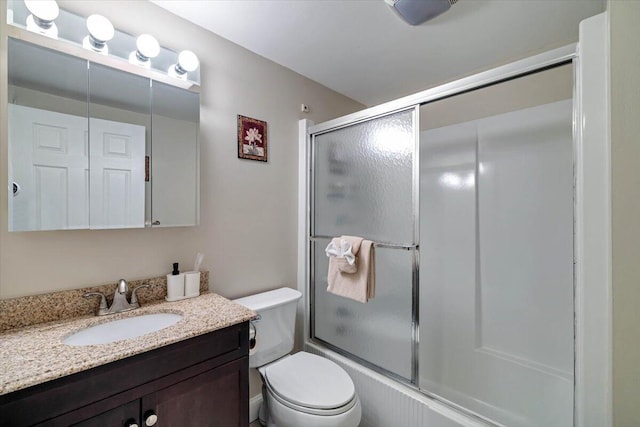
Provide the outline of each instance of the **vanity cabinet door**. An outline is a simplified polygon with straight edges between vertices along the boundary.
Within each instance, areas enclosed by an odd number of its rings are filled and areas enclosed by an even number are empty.
[[[142,426],[145,424],[140,423],[139,412],[140,414],[140,400],[134,401],[90,418],[81,422],[72,425],[72,427],[130,427],[135,425]]]
[[[160,427],[182,426],[219,427],[248,426],[248,357],[233,361],[157,391],[142,398],[142,412],[141,425],[154,425]],[[156,424],[152,424],[154,414],[157,420]],[[144,423],[151,416],[150,422]]]

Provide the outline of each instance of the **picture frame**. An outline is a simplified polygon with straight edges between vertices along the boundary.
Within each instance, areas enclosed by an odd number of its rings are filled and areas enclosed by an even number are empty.
[[[252,160],[267,162],[268,158],[268,133],[267,122],[249,117],[238,115],[237,120],[238,158]]]

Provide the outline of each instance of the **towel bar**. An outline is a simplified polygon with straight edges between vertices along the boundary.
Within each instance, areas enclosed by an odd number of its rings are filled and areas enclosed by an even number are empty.
[[[374,247],[388,248],[395,249],[403,249],[408,250],[419,249],[419,245],[407,245],[397,244],[382,242],[374,242]],[[310,236],[308,240],[313,241],[324,239],[329,240],[334,237],[329,236],[325,236],[318,235],[314,236]]]

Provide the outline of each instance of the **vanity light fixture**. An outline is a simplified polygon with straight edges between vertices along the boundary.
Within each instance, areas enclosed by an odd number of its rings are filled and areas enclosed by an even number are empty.
[[[146,68],[150,68],[150,59],[156,57],[160,52],[160,46],[157,40],[152,36],[148,34],[143,34],[136,39],[136,51],[132,52],[129,57],[129,62]]]
[[[170,76],[183,79],[187,79],[187,73],[194,71],[198,68],[199,62],[198,58],[195,53],[189,50],[183,50],[178,56],[178,62],[174,64],[169,68],[168,73]]]
[[[106,17],[97,14],[93,14],[87,18],[86,26],[90,34],[83,39],[83,47],[100,53],[106,55],[108,54],[108,49],[107,42],[113,38],[115,33],[114,27]]]
[[[26,21],[26,26],[28,30],[46,35],[53,38],[58,38],[58,29],[54,21],[59,16],[59,6],[55,0],[24,0],[25,5],[30,13]]]

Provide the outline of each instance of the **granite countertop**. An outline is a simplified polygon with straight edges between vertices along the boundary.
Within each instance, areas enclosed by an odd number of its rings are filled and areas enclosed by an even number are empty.
[[[159,301],[148,303],[133,311],[104,316],[86,316],[10,330],[0,334],[0,357],[2,361],[2,370],[0,374],[0,395],[5,394],[105,364],[249,320],[255,316],[254,312],[212,292],[197,297],[173,302]],[[63,338],[87,327],[129,317],[154,313],[175,313],[184,316],[179,322],[162,330],[137,337],[113,343],[74,347],[62,343]]]

